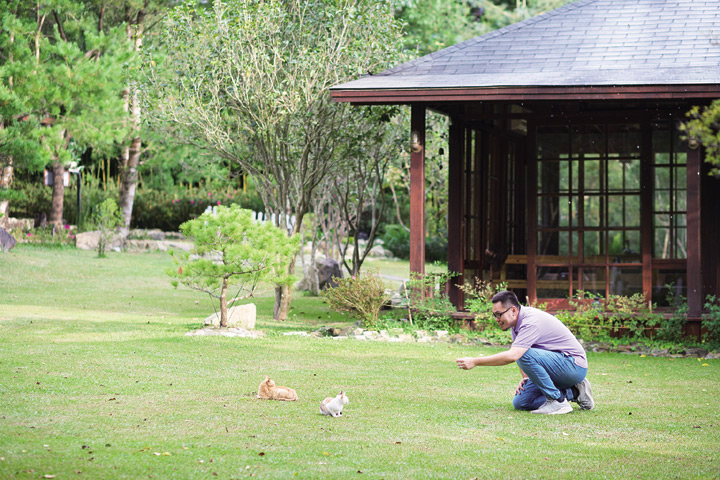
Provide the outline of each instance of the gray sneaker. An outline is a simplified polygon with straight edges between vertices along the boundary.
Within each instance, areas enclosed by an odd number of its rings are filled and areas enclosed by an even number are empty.
[[[580,383],[574,386],[578,391],[578,396],[576,400],[578,404],[582,410],[592,410],[594,407],[594,401],[592,395],[590,382],[586,378]]]
[[[536,414],[563,414],[570,413],[573,409],[569,403],[565,398],[561,401],[556,400],[552,399],[548,399],[541,407],[535,410],[531,411],[531,413]]]

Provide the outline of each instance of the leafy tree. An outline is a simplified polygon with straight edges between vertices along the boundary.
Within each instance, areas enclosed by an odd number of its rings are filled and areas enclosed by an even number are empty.
[[[66,0],[51,0],[28,7],[26,2],[11,2],[11,9],[2,17],[8,33],[2,40],[3,49],[12,60],[3,67],[4,96],[9,101],[3,104],[3,142],[15,160],[32,168],[52,164],[54,180],[50,222],[58,226],[62,223],[65,166],[77,159],[79,153],[90,147],[97,153],[114,152],[116,143],[125,137],[123,102],[120,96],[124,68],[131,60],[122,28],[115,28],[107,32],[98,31],[91,17],[81,4]]]
[[[143,136],[148,134],[141,129],[141,120],[142,108],[136,70],[132,67],[130,74],[125,76],[125,81],[122,87],[122,97],[127,114],[125,122],[130,134],[120,151],[119,162],[119,205],[122,215],[122,225],[129,229],[139,176],[138,172],[143,145]],[[103,30],[103,24],[109,27],[122,26],[125,31],[125,36],[135,58],[141,54],[147,30],[153,27],[166,12],[169,7],[177,2],[171,0],[83,0],[96,15],[99,30]]]
[[[217,208],[215,213],[209,212],[181,225],[181,232],[194,240],[194,247],[191,251],[174,257],[179,269],[170,272],[175,286],[180,282],[194,289],[205,292],[220,301],[221,327],[226,327],[228,304],[235,300],[252,296],[260,282],[268,281],[278,285],[290,285],[294,278],[286,272],[288,263],[292,261],[298,248],[298,237],[288,237],[285,231],[268,222],[258,223],[252,217],[252,212],[234,206]],[[232,301],[226,297],[230,286],[238,288],[238,293]]]
[[[712,166],[711,174],[720,175],[720,99],[714,101],[708,106],[703,107],[695,106],[686,114],[689,120],[681,125],[681,129],[686,132],[687,138],[704,146],[705,150],[705,161]]]
[[[347,124],[350,106],[332,104],[327,88],[367,72],[377,71],[395,60],[399,47],[399,30],[386,3],[373,0],[226,0],[216,0],[209,12],[190,3],[173,10],[166,21],[162,39],[168,53],[163,65],[151,51],[146,62],[152,121],[185,143],[196,145],[236,164],[254,179],[267,211],[292,235],[300,230],[305,215],[309,210],[318,185],[330,174],[341,174],[334,162],[338,134]],[[275,319],[286,319],[290,300],[290,287],[282,286],[276,290]],[[295,265],[291,261],[288,273],[292,273]]]

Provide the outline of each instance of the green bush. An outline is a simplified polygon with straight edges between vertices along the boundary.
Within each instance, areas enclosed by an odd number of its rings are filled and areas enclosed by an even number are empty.
[[[389,301],[389,296],[386,292],[386,288],[378,273],[365,273],[361,272],[356,275],[341,279],[333,278],[337,285],[324,291],[323,295],[327,300],[330,307],[335,310],[349,313],[362,321],[364,328],[377,328],[380,310]]]
[[[636,340],[644,338],[645,334],[661,324],[661,316],[653,312],[652,305],[646,303],[644,296],[640,293],[629,296],[610,295],[606,302],[602,295],[584,291],[578,291],[577,297],[569,301],[574,310],[557,312],[556,316],[577,336],[587,341],[606,341],[615,337],[619,337]]]
[[[116,202],[109,197],[96,207],[92,216],[92,222],[94,226],[99,232],[97,251],[100,258],[104,258],[106,249],[111,242],[115,232],[115,228],[123,222]]]
[[[408,306],[411,312],[415,327],[430,330],[438,330],[457,331],[459,328],[451,315],[456,312],[456,308],[450,301],[443,289],[447,281],[456,274],[450,272],[436,273],[421,275],[411,272],[408,284]]]
[[[201,215],[208,207],[238,205],[244,208],[258,212],[265,212],[261,198],[253,191],[246,193],[240,190],[205,188],[172,187],[166,190],[147,189],[140,186],[136,191],[130,228],[152,229],[156,228],[165,231],[179,231],[180,225]],[[48,214],[51,208],[52,189],[39,183],[16,180],[12,192],[19,192],[10,199],[10,216],[17,218],[35,218],[43,213]],[[92,175],[85,175],[81,188],[81,209],[79,231],[91,230],[90,220],[94,209],[109,197],[117,201],[119,196],[116,182],[109,182],[103,185],[101,181]],[[78,225],[76,177],[73,176],[73,185],[65,189],[63,216],[66,224]]]
[[[385,233],[382,237],[384,244],[383,246],[391,251],[395,257],[407,260],[409,256],[410,235],[408,231],[400,225],[391,224],[385,226],[384,229]]]
[[[720,298],[713,295],[707,295],[704,307],[708,312],[703,321],[703,325],[706,329],[706,331],[703,335],[703,341],[714,347],[720,346]]]
[[[150,229],[155,228],[165,231],[178,231],[181,224],[198,217],[210,207],[237,205],[245,209],[262,212],[264,208],[259,196],[236,190],[216,191],[200,188],[191,190],[180,188],[163,191],[158,190],[138,189],[135,199],[131,224],[132,228]]]
[[[382,237],[384,244],[383,246],[391,251],[395,257],[406,260],[409,258],[410,244],[410,232],[400,225],[391,224],[385,225]],[[447,232],[441,232],[437,235],[425,238],[425,259],[432,262],[436,261],[447,262]]]

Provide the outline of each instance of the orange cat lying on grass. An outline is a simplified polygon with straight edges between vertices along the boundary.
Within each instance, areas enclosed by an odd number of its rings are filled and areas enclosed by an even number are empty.
[[[264,381],[259,385],[257,398],[282,401],[296,401],[298,397],[295,390],[288,387],[276,386],[275,382],[266,375]]]

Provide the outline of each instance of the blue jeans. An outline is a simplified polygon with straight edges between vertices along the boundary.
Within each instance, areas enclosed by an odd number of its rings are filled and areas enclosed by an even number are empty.
[[[587,373],[587,368],[576,365],[573,358],[558,352],[547,351],[530,347],[516,363],[529,378],[524,385],[524,390],[519,392],[513,399],[514,408],[520,410],[535,410],[544,404],[547,399],[560,400],[564,398],[574,401],[574,396],[571,387],[583,381]]]

